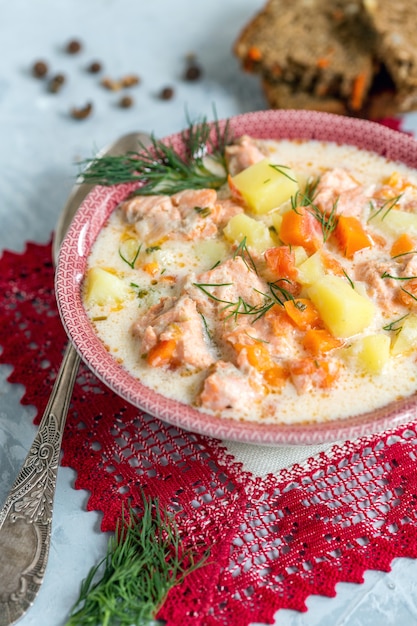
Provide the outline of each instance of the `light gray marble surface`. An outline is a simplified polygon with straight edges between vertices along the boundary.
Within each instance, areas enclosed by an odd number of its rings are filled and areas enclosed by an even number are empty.
[[[231,51],[233,42],[242,27],[263,4],[263,0],[175,0],[59,0],[0,0],[0,249],[23,250],[26,241],[47,242],[75,178],[77,159],[91,157],[96,149],[112,141],[117,135],[134,130],[144,130],[162,137],[187,126],[187,114],[192,120],[203,115],[212,118],[214,105],[219,118],[266,107],[258,81],[242,73]],[[56,497],[51,553],[44,584],[33,607],[19,623],[23,626],[62,626],[78,593],[80,581],[104,553],[108,537],[100,531],[100,514],[86,511],[87,493],[73,489],[75,475],[69,468],[60,468]],[[389,626],[417,624],[417,561],[397,559],[391,573],[367,572],[364,585],[339,584],[336,598],[311,597],[308,601],[309,611],[304,614],[283,610],[276,615],[276,624],[283,626]],[[19,405],[23,389],[7,382],[8,366],[0,368],[0,501],[4,500],[35,433],[32,423],[34,409]],[[141,84],[132,91],[136,104],[130,109],[118,108],[119,93],[104,90],[98,83],[98,78],[85,72],[86,65],[96,59],[103,63],[106,75],[115,78],[134,73],[141,76]],[[44,82],[34,79],[29,70],[36,59],[46,59],[53,73],[65,73],[67,80],[59,94],[48,93]],[[193,52],[204,69],[203,80],[187,84],[182,79],[186,56]],[[70,108],[84,106],[89,100],[94,104],[93,116],[83,121],[74,121],[69,115]],[[72,37],[84,43],[81,54],[70,56],[62,50]],[[161,87],[174,86],[175,94],[171,101],[162,101],[156,97]],[[406,120],[406,127],[417,130],[417,118],[411,114]]]

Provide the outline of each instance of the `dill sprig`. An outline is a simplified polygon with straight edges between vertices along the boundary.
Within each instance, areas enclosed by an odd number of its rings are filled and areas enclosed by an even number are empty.
[[[134,191],[134,195],[173,194],[188,189],[219,188],[227,181],[227,169],[225,155],[225,148],[232,140],[228,121],[222,127],[217,120],[210,125],[205,119],[195,123],[189,122],[189,127],[181,133],[181,137],[183,150],[178,151],[170,144],[165,143],[151,136],[151,146],[146,146],[140,141],[137,151],[130,152],[120,156],[104,156],[86,162],[88,166],[80,176],[81,180],[88,183],[109,186],[122,183],[138,183],[138,188]],[[210,168],[209,160],[218,166]]]
[[[233,259],[236,259],[236,257],[240,256],[248,269],[253,271],[258,274],[257,268],[255,263],[251,255],[247,245],[247,237],[245,236],[241,241],[237,247],[233,255]]]
[[[319,180],[319,177],[308,182],[304,191],[305,192],[297,191],[295,195],[291,197],[291,208],[298,214],[297,207],[305,207],[310,214],[318,221],[321,227],[324,243],[326,242],[330,235],[335,229],[337,225],[337,215],[336,211],[339,197],[336,199],[329,214],[327,214],[320,209],[314,202],[314,198]]]
[[[157,500],[152,502],[145,499],[143,514],[140,518],[131,510],[127,521],[123,515],[114,535],[109,542],[106,556],[98,565],[92,568],[81,586],[79,597],[71,611],[67,626],[143,626],[154,620],[171,588],[181,583],[188,574],[202,566],[207,561],[208,551],[200,561],[195,561],[192,551],[184,547],[174,520],[171,516],[161,511]]]
[[[398,196],[391,198],[387,200],[377,209],[371,200],[369,204],[370,206],[370,210],[374,212],[368,217],[368,223],[376,217],[380,215],[382,221],[399,201],[403,194],[399,194]]]
[[[403,316],[399,318],[384,326],[383,325],[383,330],[390,331],[392,331],[397,334],[402,330],[402,326],[403,325],[399,324],[411,314],[408,313]]]

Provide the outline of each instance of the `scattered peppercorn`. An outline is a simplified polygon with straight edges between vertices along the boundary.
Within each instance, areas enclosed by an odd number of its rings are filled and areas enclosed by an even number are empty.
[[[201,68],[197,63],[193,62],[194,63],[190,63],[186,69],[184,76],[185,80],[192,82],[200,79],[202,74],[202,70]]]
[[[70,40],[67,45],[66,50],[69,54],[75,54],[81,51],[82,47],[81,42],[77,40],[73,39],[75,40]]]
[[[71,111],[71,116],[75,119],[81,120],[86,118],[91,115],[93,108],[92,102],[88,102],[84,107],[78,108],[72,108]]]
[[[100,62],[96,61],[94,61],[87,67],[87,71],[91,73],[98,73],[102,70],[102,66]]]
[[[46,75],[48,71],[48,67],[47,63],[41,60],[36,62],[35,62],[32,67],[32,74],[37,78],[42,78]]]
[[[48,88],[51,93],[57,93],[65,82],[65,76],[62,74],[58,74],[51,78],[49,82]]]
[[[169,87],[165,87],[161,90],[159,95],[160,99],[165,100],[170,100],[173,98],[174,94],[174,90],[173,88],[168,86]]]
[[[128,96],[124,96],[120,99],[119,104],[119,106],[123,108],[130,108],[134,103],[134,101],[132,97]]]

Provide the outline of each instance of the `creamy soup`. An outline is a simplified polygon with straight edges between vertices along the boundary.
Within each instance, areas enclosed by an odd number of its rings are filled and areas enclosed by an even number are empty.
[[[268,423],[295,423],[336,419],[371,410],[415,392],[417,385],[417,175],[414,170],[353,147],[318,142],[264,141],[243,137],[227,149],[228,182],[219,189],[186,190],[172,195],[135,196],[122,203],[111,215],[93,246],[83,287],[84,305],[95,331],[110,353],[138,380],[161,394],[217,416]]]

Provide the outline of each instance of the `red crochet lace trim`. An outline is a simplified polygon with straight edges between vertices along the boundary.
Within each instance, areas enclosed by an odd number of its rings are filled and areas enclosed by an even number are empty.
[[[112,530],[126,502],[140,505],[143,491],[176,514],[179,528],[186,542],[201,554],[207,546],[211,547],[210,563],[189,576],[182,585],[172,590],[159,615],[170,625],[216,625],[241,626],[254,622],[273,623],[274,612],[281,607],[306,611],[305,599],[312,594],[335,596],[335,585],[341,581],[361,583],[366,569],[389,570],[392,559],[400,556],[417,557],[417,476],[415,470],[417,451],[417,425],[413,424],[388,433],[333,447],[331,452],[310,459],[302,466],[295,466],[263,479],[244,471],[222,442],[174,428],[126,404],[100,383],[83,365],[77,381],[65,431],[63,464],[77,471],[76,487],[91,492],[87,509],[103,511],[102,531]],[[45,407],[66,339],[56,308],[53,289],[53,272],[49,246],[29,244],[23,254],[5,252],[0,261],[0,342],[3,348],[0,362],[14,366],[8,380],[26,386],[22,402],[36,406],[39,416]]]

